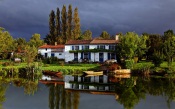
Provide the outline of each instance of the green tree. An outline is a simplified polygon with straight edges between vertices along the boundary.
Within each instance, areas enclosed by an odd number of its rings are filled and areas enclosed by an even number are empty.
[[[25,48],[25,52],[24,56],[28,66],[30,66],[30,65],[34,60],[37,55],[38,52],[36,47],[34,45],[32,46],[27,45]]]
[[[148,37],[148,41],[147,39],[146,43],[148,50],[146,53],[147,59],[153,60],[152,59],[153,53],[154,55],[156,50],[156,52],[159,51],[159,53],[162,49],[162,43],[163,43],[161,35],[157,34],[150,34],[144,33],[143,36],[147,36]]]
[[[72,5],[69,5],[68,11],[67,22],[67,35],[68,39],[73,39],[72,34]]]
[[[110,34],[105,31],[103,31],[100,36],[100,38],[105,39],[110,39]]]
[[[37,48],[41,46],[42,44],[43,46],[43,40],[40,39],[41,35],[40,37],[40,34],[34,33],[36,34],[33,34],[29,41],[29,45],[31,46],[35,46]]]
[[[17,52],[21,52],[24,51],[25,47],[27,44],[26,40],[23,38],[18,38],[14,40],[15,51]]]
[[[14,46],[13,45],[14,41],[13,38],[8,31],[5,31],[5,29],[0,27],[0,55],[4,55],[1,57],[6,58],[8,53],[9,52],[11,51],[14,50]]]
[[[90,30],[86,30],[85,33],[84,31],[81,37],[81,39],[86,40],[91,40],[92,38],[92,32]]]
[[[148,39],[149,38],[145,35],[140,36],[138,39],[138,41],[137,46],[138,44],[136,51],[135,52],[135,56],[137,56],[140,61],[142,57],[145,53],[146,54],[147,51],[149,47],[147,47],[146,42]]]
[[[167,30],[169,31],[164,32],[164,39],[165,37],[163,49],[164,49],[164,54],[167,60],[169,68],[170,68],[173,61],[173,57],[175,56],[175,36],[172,30]]]
[[[67,16],[66,7],[67,6],[63,5],[61,14],[62,26],[61,24],[62,30],[62,32],[63,42],[66,43],[68,39],[67,38],[67,33],[66,35],[67,29]]]
[[[74,10],[73,24],[73,37],[75,40],[79,38],[80,36],[81,31],[80,27],[81,25],[80,24],[80,20],[78,12],[78,8],[76,7]]]
[[[136,50],[138,49],[138,45],[139,37],[136,33],[132,32],[128,32],[124,35],[120,35],[119,38],[120,42],[119,45],[121,49],[121,51],[120,51],[122,55],[123,58],[126,59],[133,59],[133,58],[135,55]]]

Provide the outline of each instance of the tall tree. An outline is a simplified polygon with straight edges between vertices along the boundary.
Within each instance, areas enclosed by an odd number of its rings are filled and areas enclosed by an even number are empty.
[[[67,22],[67,35],[68,39],[73,39],[72,36],[72,5],[69,5],[68,12],[68,14],[67,19],[68,17]]]
[[[173,57],[175,57],[175,36],[172,30],[167,30],[169,31],[164,32],[164,40],[165,38],[164,45],[164,53],[166,58],[167,58],[168,65],[170,68],[173,61]]]
[[[56,37],[60,37],[61,36],[61,32],[60,21],[60,11],[58,7],[57,9],[55,21],[56,25],[55,23],[55,35]]]
[[[78,8],[76,7],[74,11],[73,24],[73,37],[74,39],[78,39],[80,36],[81,31],[80,26],[80,20],[78,12]]]
[[[67,33],[66,35],[67,29],[67,16],[66,7],[67,6],[63,5],[61,14],[62,26],[62,32],[63,42],[66,43],[67,41]]]
[[[49,33],[44,40],[44,42],[50,44],[54,44],[56,39],[55,34],[55,14],[53,10],[52,10],[49,16]]]
[[[162,42],[163,44],[161,35],[157,34],[150,34],[144,33],[143,36],[147,36],[148,38],[148,40],[146,42],[147,48],[148,46],[148,51],[146,53],[147,59],[152,59],[153,54],[155,54],[155,52],[159,51],[159,53],[162,49]]]
[[[100,36],[100,38],[105,39],[110,39],[110,34],[105,31],[103,31]]]
[[[146,41],[148,40],[148,36],[144,35],[143,35],[139,37],[137,45],[138,45],[137,48],[137,50],[135,52],[135,56],[137,56],[140,61],[142,57],[142,56],[147,53],[145,52],[147,51],[149,47],[146,46]]]

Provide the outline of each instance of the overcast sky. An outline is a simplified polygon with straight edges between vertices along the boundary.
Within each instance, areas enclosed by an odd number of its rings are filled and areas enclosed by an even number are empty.
[[[175,0],[0,0],[0,27],[2,27],[9,31],[14,38],[21,37],[28,39],[33,35],[31,34],[37,33],[41,34],[42,38],[45,37],[49,30],[48,26],[49,16],[51,10],[56,10],[57,6],[61,10],[63,5],[66,5],[68,7],[69,4],[72,4],[73,9],[77,6],[79,10],[79,14],[81,22],[81,27],[82,31],[89,29],[93,32],[93,37],[99,36],[102,31],[106,31],[110,34],[113,35],[120,32],[125,33],[130,31],[134,31],[139,34],[144,32],[151,33],[163,34],[166,30],[171,29],[175,31]]]

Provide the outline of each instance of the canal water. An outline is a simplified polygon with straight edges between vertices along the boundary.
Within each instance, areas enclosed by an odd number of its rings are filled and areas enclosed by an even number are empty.
[[[99,76],[91,76],[87,77],[83,76],[76,76],[64,75],[64,82],[58,81],[55,79],[51,82],[50,80],[44,81],[25,79],[26,78],[18,79],[7,78],[0,79],[0,108],[5,109],[175,109],[175,79],[171,78],[151,77],[125,77],[105,76],[107,75]]]

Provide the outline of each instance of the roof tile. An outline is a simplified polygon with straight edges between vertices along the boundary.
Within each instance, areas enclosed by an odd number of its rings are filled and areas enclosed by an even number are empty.
[[[48,45],[46,44],[39,47],[40,48],[45,48],[58,49],[64,49],[65,47],[65,45]]]

